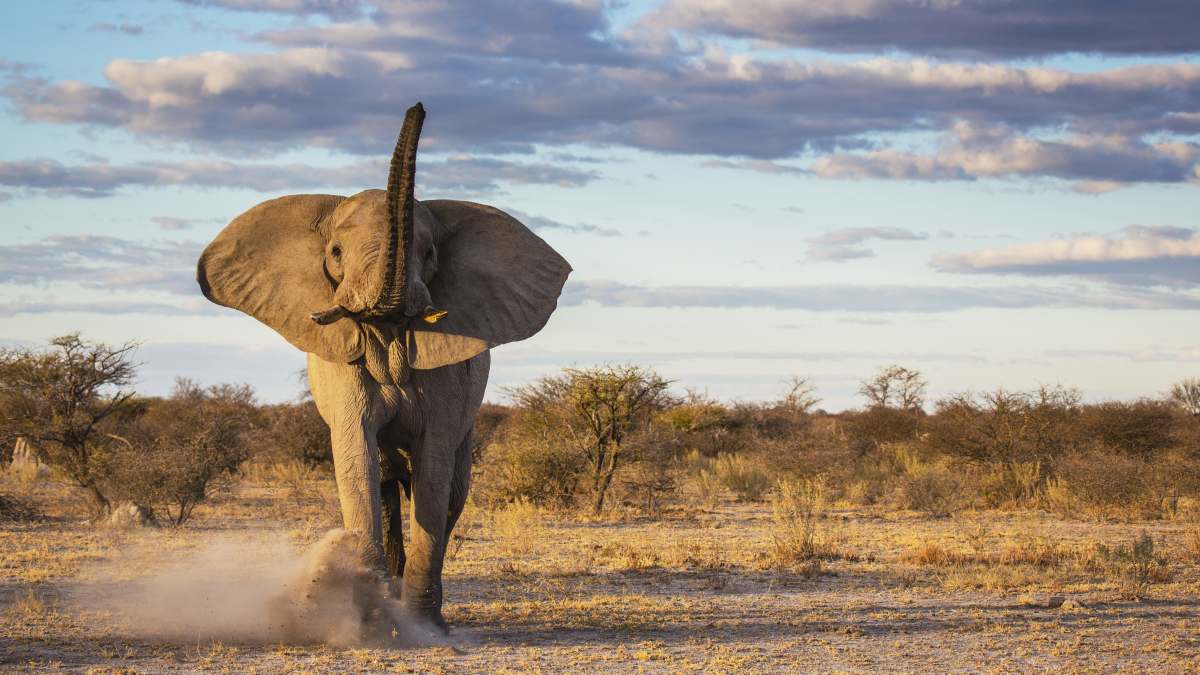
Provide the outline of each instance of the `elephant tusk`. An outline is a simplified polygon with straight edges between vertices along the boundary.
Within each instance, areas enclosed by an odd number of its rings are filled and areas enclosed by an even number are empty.
[[[350,312],[340,305],[336,305],[326,310],[310,314],[311,320],[320,325],[328,325],[342,318],[351,316]]]
[[[448,314],[448,310],[438,310],[431,307],[427,307],[422,316],[422,319],[429,324],[434,324],[444,317]]]

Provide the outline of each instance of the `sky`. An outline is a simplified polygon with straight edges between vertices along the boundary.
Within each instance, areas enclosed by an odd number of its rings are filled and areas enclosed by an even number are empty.
[[[406,107],[421,100],[428,111],[418,163],[417,198],[457,198],[492,204],[518,217],[563,254],[574,268],[555,313],[538,336],[494,350],[489,399],[504,401],[504,389],[573,366],[636,362],[686,388],[726,401],[781,398],[791,376],[810,377],[828,410],[859,406],[858,382],[893,362],[925,373],[931,399],[957,392],[1060,384],[1079,388],[1092,400],[1161,395],[1176,379],[1200,374],[1200,7],[1194,0],[673,0],[624,2],[595,0],[47,0],[0,6],[0,345],[33,346],[74,330],[95,341],[139,341],[140,391],[164,394],[178,375],[205,382],[249,382],[266,402],[292,399],[300,392],[304,356],[253,318],[207,303],[193,281],[196,256],[227,222],[260,201],[292,193],[350,194],[385,185],[387,160]]]

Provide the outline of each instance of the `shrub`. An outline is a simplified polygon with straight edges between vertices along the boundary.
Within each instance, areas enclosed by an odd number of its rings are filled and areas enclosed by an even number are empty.
[[[509,557],[524,557],[531,553],[544,535],[544,520],[542,511],[538,506],[524,499],[518,499],[502,505],[492,512],[490,520],[491,532],[502,555]]]
[[[249,386],[217,385],[205,390],[186,380],[179,380],[171,398],[149,403],[145,412],[135,422],[121,446],[110,455],[107,461],[105,482],[109,493],[145,508],[157,516],[161,515],[177,526],[185,522],[198,504],[206,500],[213,486],[234,471],[248,455],[248,440],[259,419]]]
[[[959,471],[943,460],[932,463],[914,462],[906,468],[899,482],[899,504],[904,508],[919,511],[934,517],[947,517],[967,506],[967,499],[964,482]]]
[[[503,441],[492,445],[488,453],[488,460],[480,475],[478,490],[481,500],[486,503],[504,503],[523,500],[538,506],[563,507],[570,506],[574,501],[578,485],[585,472],[584,460],[573,448],[565,446],[557,437],[543,434],[537,430],[519,426]]]
[[[919,409],[907,410],[882,406],[875,406],[865,410],[844,415],[848,431],[855,440],[858,447],[862,449],[877,448],[890,443],[909,441],[917,437],[920,426],[925,416]]]
[[[298,402],[266,406],[262,411],[263,421],[261,430],[253,439],[255,456],[274,462],[298,461],[307,466],[332,466],[333,460],[330,430],[311,399]]]
[[[1126,544],[1108,545],[1098,541],[1095,545],[1095,558],[1096,564],[1112,575],[1121,578],[1132,584],[1131,595],[1139,595],[1142,585],[1170,581],[1170,569],[1166,557],[1156,553],[1153,539],[1149,533],[1143,532],[1134,540]]]
[[[703,504],[710,507],[715,506],[719,503],[723,487],[712,467],[713,460],[703,456],[696,450],[692,450],[685,458],[683,462],[684,470],[690,482],[695,488],[697,495]]]
[[[1161,516],[1161,509],[1148,485],[1147,464],[1135,457],[1098,447],[1091,452],[1065,457],[1056,464],[1055,477],[1049,480],[1046,487],[1046,503],[1052,510],[1064,517],[1086,517],[1100,519],[1134,519]]]
[[[1082,407],[1079,423],[1081,437],[1093,441],[1111,449],[1143,457],[1150,457],[1171,447],[1174,443],[1173,429],[1175,420],[1175,410],[1168,401],[1143,399],[1130,402],[1111,401]]]
[[[773,539],[771,558],[776,566],[789,567],[812,560],[829,557],[832,553],[832,543],[820,534],[820,522],[825,518],[828,505],[825,479],[820,477],[780,482],[777,486],[776,494],[772,501]]]
[[[740,406],[730,409],[720,403],[693,392],[681,403],[666,408],[656,416],[655,423],[675,433],[675,442],[682,447],[696,450],[705,457],[714,457],[723,453],[737,453],[748,447],[752,422],[739,414]]]
[[[585,369],[566,368],[560,375],[544,377],[533,383],[509,390],[520,411],[517,422],[531,430],[535,430],[561,448],[573,451],[586,468],[587,485],[590,490],[593,514],[602,512],[606,495],[619,466],[629,460],[636,445],[627,442],[647,427],[660,412],[675,402],[667,392],[670,383],[652,371],[634,365],[608,366]]]
[[[0,493],[0,522],[10,521],[15,522],[20,521],[35,520],[38,516],[38,512],[33,506],[17,496],[7,495]]]
[[[1002,463],[1037,462],[1048,465],[1056,458],[1079,449],[1078,419],[1080,412],[1080,394],[1076,390],[1060,387],[1044,387],[1028,392],[1010,392],[1003,389],[980,395],[965,393],[941,399],[936,403],[936,413],[930,421],[926,444],[933,452],[982,462]]]
[[[662,496],[671,492],[677,484],[680,471],[680,463],[676,461],[674,445],[666,436],[672,436],[670,430],[652,424],[638,433],[628,441],[630,461],[622,465],[614,476],[622,501],[635,507],[645,513],[653,515],[658,513]]]
[[[712,462],[712,470],[719,482],[733,493],[738,501],[761,501],[763,497],[771,487],[771,477],[760,465],[748,457],[740,455],[721,455]]]
[[[472,432],[472,463],[477,465],[491,445],[497,442],[502,438],[504,429],[513,413],[512,409],[505,406],[488,403],[483,403],[478,411]]]
[[[983,466],[977,477],[977,489],[984,505],[994,508],[1009,508],[1027,506],[1035,506],[1040,500],[1046,476],[1041,462],[1011,462],[989,463]]]

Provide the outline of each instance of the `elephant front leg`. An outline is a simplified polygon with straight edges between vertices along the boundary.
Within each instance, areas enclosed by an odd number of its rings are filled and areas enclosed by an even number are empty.
[[[334,467],[344,529],[348,531],[359,533],[361,558],[368,568],[382,572],[386,568],[383,546],[382,506],[378,447],[373,432],[369,433],[358,424],[350,424],[333,433]]]
[[[405,609],[444,630],[448,628],[441,612],[443,598],[442,571],[446,547],[452,466],[445,458],[435,454],[431,457],[414,457],[413,468],[411,538],[409,553],[404,570],[401,599]]]
[[[379,430],[395,413],[394,406],[388,404],[364,368],[351,364],[328,362],[310,353],[308,360],[309,382],[320,414],[330,427],[336,481],[344,528],[359,535],[362,561],[371,569],[383,574],[386,569],[383,555],[380,449],[377,436]]]

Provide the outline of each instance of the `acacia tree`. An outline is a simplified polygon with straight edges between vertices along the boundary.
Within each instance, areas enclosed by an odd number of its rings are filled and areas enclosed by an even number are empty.
[[[49,349],[0,349],[0,441],[8,445],[21,436],[31,441],[40,460],[56,468],[87,491],[98,511],[109,511],[111,504],[106,492],[103,463],[117,437],[107,425],[130,409],[134,392],[127,388],[134,379],[136,367],[132,360],[135,343],[112,346],[84,341],[77,332],[52,339]]]
[[[1172,386],[1170,393],[1170,399],[1192,417],[1200,418],[1200,378],[1191,377],[1183,379]]]
[[[864,411],[855,417],[856,434],[868,443],[862,447],[862,451],[890,442],[916,438],[923,415],[923,405],[927,383],[919,371],[896,365],[879,368],[874,376],[860,382],[859,394],[866,398],[867,405]]]
[[[781,402],[783,407],[800,415],[807,415],[815,406],[821,402],[820,398],[816,396],[816,386],[809,377],[793,376],[787,381],[788,390]]]
[[[860,382],[859,393],[868,400],[869,407],[883,407],[909,411],[918,410],[922,407],[928,384],[920,372],[897,365],[891,365],[880,369],[872,378]]]
[[[531,420],[553,432],[585,457],[591,486],[593,513],[598,514],[602,511],[606,494],[615,473],[624,458],[631,436],[649,425],[653,415],[672,402],[667,390],[670,383],[652,371],[634,365],[606,366],[587,369],[565,369],[561,375],[544,377],[530,384],[510,390],[510,394],[516,404],[527,411]]]

